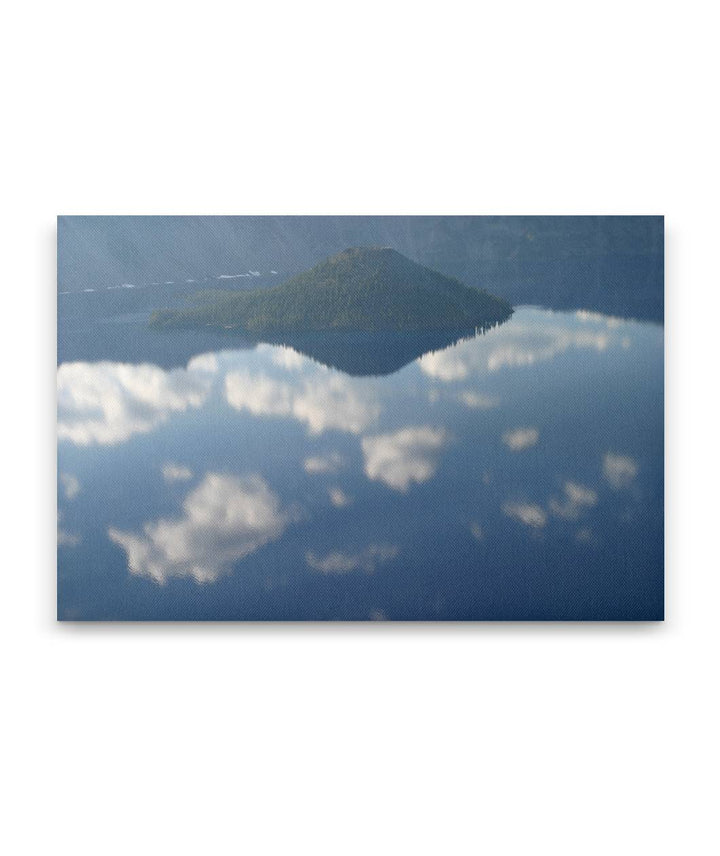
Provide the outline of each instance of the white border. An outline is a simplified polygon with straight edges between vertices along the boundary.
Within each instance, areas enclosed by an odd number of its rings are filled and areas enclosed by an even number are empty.
[[[647,2],[498,4],[368,2],[350,8],[327,2],[257,4],[130,2],[120,5],[72,1],[30,3],[9,10],[1,61],[6,90],[2,204],[6,458],[5,498],[6,540],[3,640],[3,852],[65,854],[246,853],[710,853],[718,844],[713,793],[718,757],[716,531],[718,469],[716,431],[717,206],[716,47],[709,6],[693,1],[673,10]],[[54,623],[54,218],[57,213],[466,213],[665,213],[667,244],[667,591],[665,624],[614,626],[60,626]]]

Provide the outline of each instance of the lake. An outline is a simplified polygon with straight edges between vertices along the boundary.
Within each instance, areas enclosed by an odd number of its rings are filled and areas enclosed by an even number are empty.
[[[113,292],[113,313],[74,313],[67,301],[92,301],[92,293],[61,295],[58,371],[58,615],[63,619],[364,620],[660,619],[663,613],[663,326],[584,310],[558,311],[519,305],[510,320],[474,337],[364,347],[376,360],[330,359],[328,342],[255,343],[224,336],[148,332],[145,309],[133,306],[129,290]],[[365,343],[356,341],[345,352],[360,354]]]

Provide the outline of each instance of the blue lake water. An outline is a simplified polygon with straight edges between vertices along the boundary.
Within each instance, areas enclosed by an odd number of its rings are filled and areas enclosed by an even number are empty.
[[[66,619],[657,619],[663,616],[663,327],[586,312],[559,312],[519,306],[509,321],[485,333],[425,354],[387,375],[363,376],[328,367],[292,347],[266,344],[240,347],[222,338],[209,350],[168,366],[111,359],[83,361],[62,353],[58,371],[58,613]]]

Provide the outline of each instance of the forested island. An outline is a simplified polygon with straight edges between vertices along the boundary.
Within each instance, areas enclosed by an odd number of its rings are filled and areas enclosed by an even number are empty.
[[[350,248],[275,287],[250,291],[205,291],[196,295],[191,306],[175,310],[167,309],[154,311],[149,322],[155,329],[208,328],[231,330],[257,335],[290,332],[351,331],[413,331],[485,329],[507,319],[513,312],[508,302],[416,263],[391,248]]]

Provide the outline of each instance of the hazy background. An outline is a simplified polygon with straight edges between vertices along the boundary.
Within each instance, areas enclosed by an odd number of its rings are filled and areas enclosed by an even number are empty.
[[[535,304],[557,309],[585,308],[647,320],[663,321],[663,217],[531,217],[336,216],[320,217],[182,217],[162,217],[60,217],[58,221],[58,291],[79,291],[129,284],[147,289],[172,283],[175,295],[197,290],[196,281],[227,287],[255,287],[279,282],[350,246],[390,246],[416,261],[519,304]],[[169,299],[159,293],[136,296],[137,306],[166,305]]]

